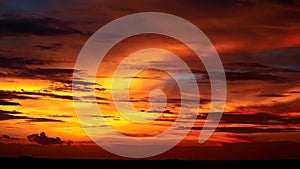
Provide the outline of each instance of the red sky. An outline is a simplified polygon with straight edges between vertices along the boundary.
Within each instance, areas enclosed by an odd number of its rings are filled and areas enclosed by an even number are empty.
[[[142,112],[150,108],[145,98],[154,87],[161,88],[169,99],[166,108],[166,112],[151,124],[133,124],[118,114],[113,105],[110,94],[110,86],[112,73],[120,61],[133,52],[147,48],[158,48],[170,51],[182,58],[192,69],[197,78],[202,101],[197,112],[197,120],[186,138],[177,146],[168,152],[154,158],[162,159],[172,157],[175,151],[179,159],[256,159],[265,158],[264,154],[271,159],[300,159],[300,154],[294,150],[299,150],[300,136],[300,78],[300,64],[299,55],[300,43],[299,0],[281,1],[276,0],[258,1],[253,0],[199,1],[146,1],[101,1],[92,0],[67,2],[55,1],[42,1],[1,0],[0,5],[0,128],[0,156],[18,156],[24,154],[32,154],[38,157],[67,158],[121,158],[107,152],[96,146],[82,129],[76,115],[72,95],[72,77],[76,60],[83,45],[94,32],[106,24],[120,17],[139,12],[164,12],[184,18],[194,24],[206,34],[218,52],[226,73],[227,85],[227,100],[221,122],[211,138],[203,144],[198,144],[198,138],[210,104],[210,86],[205,69],[194,53],[178,40],[161,35],[147,34],[134,36],[126,39],[114,46],[105,57],[97,74],[96,85],[80,79],[77,87],[83,91],[95,88],[99,108],[104,110],[105,120],[120,132],[133,137],[149,137],[162,132],[172,125],[179,112],[178,87],[172,78],[162,72],[149,70],[140,73],[131,83],[133,105]],[[45,131],[47,137],[44,141],[30,140],[27,136]],[[50,138],[61,137],[61,145],[53,143]],[[142,64],[143,59],[132,63],[136,65]],[[164,59],[158,56],[151,57],[160,61]],[[89,102],[89,96],[80,102]],[[237,150],[242,150],[242,157]],[[62,155],[61,150],[67,150]],[[84,154],[81,150],[87,150]],[[159,82],[157,77],[162,78]]]

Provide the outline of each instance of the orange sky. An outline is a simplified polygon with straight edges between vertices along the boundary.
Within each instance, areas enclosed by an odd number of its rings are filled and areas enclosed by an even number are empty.
[[[66,2],[54,1],[37,2],[33,0],[26,3],[20,0],[4,1],[0,2],[0,115],[0,156],[17,156],[23,154],[36,154],[41,157],[62,157],[54,152],[49,154],[47,146],[62,146],[70,151],[65,156],[80,158],[120,158],[97,148],[82,155],[76,149],[95,145],[83,130],[77,118],[72,97],[72,72],[85,74],[83,70],[74,70],[74,65],[81,49],[90,36],[101,27],[111,21],[120,17],[138,12],[166,12],[183,18],[194,24],[206,34],[218,52],[226,73],[227,85],[227,98],[223,116],[218,127],[211,138],[203,144],[198,144],[198,138],[210,106],[211,91],[207,73],[203,65],[194,52],[181,42],[173,38],[156,34],[137,35],[126,39],[114,46],[107,54],[99,67],[95,84],[78,78],[76,88],[84,93],[90,89],[95,90],[98,105],[106,122],[119,132],[132,137],[149,137],[160,133],[171,127],[177,117],[180,107],[180,92],[174,79],[167,72],[151,69],[145,70],[132,79],[130,86],[130,98],[134,107],[148,119],[157,119],[147,124],[138,124],[130,121],[117,112],[111,97],[111,82],[114,71],[122,60],[133,53],[146,48],[157,48],[169,51],[180,57],[190,67],[196,78],[200,93],[201,103],[198,110],[193,110],[197,117],[194,126],[183,126],[193,128],[182,142],[167,154],[155,158],[166,158],[173,150],[185,154],[190,150],[176,149],[182,147],[195,147],[196,155],[198,151],[210,152],[209,147],[224,147],[220,152],[227,153],[226,147],[238,148],[242,147],[251,154],[245,158],[255,157],[260,152],[250,152],[251,146],[261,147],[266,144],[292,149],[288,144],[300,145],[300,91],[299,74],[300,24],[298,20],[300,14],[299,1],[243,1],[180,1],[176,2],[146,1],[140,3],[132,1],[125,3],[106,1],[99,2],[95,0]],[[152,90],[158,88],[165,92],[168,102],[160,116],[150,109],[149,94]],[[30,140],[26,137],[44,131],[48,139],[60,137],[63,145],[40,145],[45,143]],[[168,61],[169,58],[149,53],[150,59],[133,60],[129,65],[141,65],[147,63]],[[91,96],[85,96],[76,101],[85,106],[91,104]],[[299,154],[292,152],[287,158],[299,158]],[[195,159],[190,155],[178,155],[185,159]],[[280,158],[282,154],[278,153],[271,158]],[[178,70],[167,64],[166,69]],[[43,146],[43,153],[38,150],[38,146]],[[218,150],[212,150],[212,154],[217,154]],[[239,158],[232,152],[232,158]],[[219,160],[227,155],[219,155]],[[272,155],[270,148],[265,149]],[[19,146],[27,150],[21,151]],[[9,145],[4,150],[4,145]]]

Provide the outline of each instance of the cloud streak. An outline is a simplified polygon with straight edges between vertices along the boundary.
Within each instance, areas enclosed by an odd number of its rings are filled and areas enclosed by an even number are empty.
[[[34,100],[41,99],[43,97],[47,97],[59,99],[68,100],[73,100],[73,96],[67,95],[62,95],[50,93],[41,92],[23,91],[8,91],[0,90],[0,95],[2,99],[6,99],[10,100],[14,99],[25,100],[25,99],[30,100]]]
[[[300,130],[296,128],[266,128],[248,127],[219,127],[214,131],[217,132],[224,132],[228,133],[243,134],[263,133],[272,133],[289,132],[300,132]],[[193,127],[192,130],[203,130],[202,127]],[[209,127],[208,130],[210,130]]]
[[[28,122],[64,122],[61,120],[59,120],[47,118],[42,118],[34,117],[24,116],[24,113],[16,111],[12,111],[0,110],[0,121],[5,120],[15,120],[13,119],[26,120]]]
[[[23,35],[29,35],[50,36],[66,35],[73,34],[83,34],[82,32],[73,28],[68,24],[59,20],[54,18],[44,17],[30,17],[32,18],[21,16],[1,16],[0,19],[0,35],[2,36]]]

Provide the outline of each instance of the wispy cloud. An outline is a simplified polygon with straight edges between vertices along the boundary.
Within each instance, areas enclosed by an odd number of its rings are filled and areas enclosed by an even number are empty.
[[[3,120],[11,120],[15,119],[24,120],[28,122],[64,122],[61,120],[59,120],[47,118],[43,118],[33,117],[25,116],[24,113],[16,111],[12,111],[0,110],[0,121]]]
[[[0,90],[0,95],[2,99],[9,99],[7,100],[15,99],[19,99],[23,100],[25,99],[34,100],[41,99],[43,97],[47,97],[61,99],[69,100],[73,100],[73,97],[69,95],[62,95],[50,93],[42,92],[23,91],[6,91]]]
[[[8,101],[2,100],[0,99],[0,105],[3,106],[19,106],[22,104],[15,102]]]
[[[299,112],[299,103],[300,99],[294,99],[289,101],[283,102],[277,102],[270,104],[254,104],[246,106],[237,106],[236,109],[237,111],[242,112],[265,112],[273,114],[283,114],[295,112]]]
[[[63,46],[63,44],[61,43],[52,43],[48,45],[34,45],[34,47],[39,49],[42,50],[56,51],[62,48]]]

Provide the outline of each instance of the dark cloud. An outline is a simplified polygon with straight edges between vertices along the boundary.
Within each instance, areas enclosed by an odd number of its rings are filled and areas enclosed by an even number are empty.
[[[0,64],[0,68],[3,69],[22,69],[27,68],[33,66],[41,66],[50,65],[56,62],[52,61],[54,60],[50,60],[43,58],[43,59],[35,57],[20,57],[6,56],[0,55],[0,60],[1,60]]]
[[[208,74],[205,68],[191,68],[192,73],[197,74]]]
[[[260,94],[255,96],[262,97],[287,97],[291,95],[281,94]]]
[[[245,61],[243,62],[234,62],[226,63],[225,68],[225,76],[227,81],[248,81],[252,80],[257,81],[263,81],[273,83],[282,83],[295,82],[300,81],[300,79],[298,78],[300,74],[300,70],[289,68],[274,67],[258,63],[257,63]],[[194,73],[198,73],[202,74],[200,79],[198,82],[199,84],[204,83],[209,83],[209,77],[207,73],[207,72],[201,70],[195,69],[194,68]],[[274,93],[274,97],[283,97],[286,95],[281,94],[275,95]],[[271,93],[270,96],[271,98]]]
[[[296,128],[264,128],[246,127],[218,127],[216,130],[216,132],[222,132],[239,133],[248,133],[246,134],[255,133],[266,133],[289,132],[299,132],[300,130]]]
[[[81,102],[91,103],[95,103],[101,105],[109,105],[111,101],[112,100],[103,97],[95,96],[81,96],[83,97],[79,97],[81,98],[77,100]],[[96,98],[96,102],[95,100]]]
[[[269,66],[259,63],[251,62],[229,62],[231,63],[226,63],[226,66],[237,68],[241,69],[245,68],[247,70],[252,69],[250,68],[261,69],[269,68]]]
[[[297,5],[297,0],[267,0],[267,2],[277,3],[281,5],[285,5],[292,6]]]
[[[154,134],[140,133],[130,133],[120,132],[121,134],[131,137],[151,137],[156,136]]]
[[[35,142],[42,145],[57,144],[63,144],[63,141],[59,138],[61,137],[51,138],[53,137],[49,137],[44,133],[46,132],[41,132],[39,136],[39,134],[34,134],[27,136],[27,139],[31,142]]]
[[[169,114],[176,114],[176,113],[169,110],[159,111],[161,110],[148,110],[147,113],[156,113]],[[141,111],[144,112],[144,110]]]
[[[219,132],[234,133],[240,134],[247,133],[245,134],[258,133],[270,133],[287,132],[299,132],[300,130],[296,128],[266,128],[248,127],[220,127],[216,128],[215,132]],[[203,130],[203,128],[201,127],[192,127],[192,130]],[[206,130],[210,130],[209,128]]]
[[[237,57],[235,62],[229,61],[225,62],[226,76],[226,80],[254,80],[267,81],[279,83],[292,82],[298,82],[300,79],[298,78],[300,73],[300,68],[298,63],[300,62],[299,57],[300,52],[299,51],[299,47],[287,47],[289,48],[274,49],[261,52],[250,52],[241,54]],[[245,57],[241,56],[245,55]]]
[[[6,139],[10,139],[10,136],[6,135],[1,136]]]
[[[48,97],[61,99],[68,100],[73,100],[73,96],[65,95],[54,94],[52,93],[40,92],[24,91],[14,91],[0,90],[0,97],[3,99],[7,99],[11,100],[12,99],[18,99],[22,100],[27,99],[33,100],[40,99],[42,97]]]
[[[2,138],[6,140],[21,140],[19,138],[11,137],[8,135],[4,134],[3,136],[2,134]],[[0,139],[1,139],[1,138],[0,137]]]
[[[157,121],[168,122],[175,122],[176,120],[176,118],[174,117],[164,117],[162,118],[158,118],[153,121]]]
[[[93,82],[83,81],[76,79],[78,80],[74,79],[76,80],[73,80],[73,84],[80,85],[90,86],[95,85],[99,85],[102,86],[100,84]],[[81,71],[75,71],[75,73],[79,72]],[[72,83],[72,81],[70,81],[67,83]]]
[[[17,78],[32,79],[47,80],[53,82],[66,82],[70,83],[71,77],[72,79],[73,72],[80,72],[78,71],[73,69],[57,68],[39,68],[42,67],[49,66],[55,63],[60,62],[46,59],[36,58],[16,57],[4,56],[0,56],[1,61],[0,64],[0,77],[5,78],[13,78],[13,77]]]
[[[78,70],[63,68],[40,68],[42,67],[46,67],[50,66],[55,63],[59,62],[61,61],[56,61],[52,60],[36,58],[14,57],[4,56],[0,56],[1,61],[0,66],[0,78],[20,78],[24,79],[45,80],[49,81],[52,83],[48,90],[60,91],[71,92],[72,90],[72,85],[75,84],[74,88],[79,91],[89,91],[93,89],[92,86],[94,85],[98,85],[100,84],[84,81],[81,79],[76,79],[72,82],[73,73],[83,73],[82,71]]]
[[[292,47],[276,49],[264,52],[261,52],[256,54],[252,56],[249,57],[254,58],[258,58],[266,63],[274,65],[280,68],[291,69],[297,70],[299,73],[300,69],[300,65],[299,67],[300,59],[299,57],[300,53],[300,47],[298,46],[296,47]]]
[[[138,79],[153,80],[167,80],[167,79],[160,76],[154,76],[152,75],[151,77],[139,76],[130,76],[122,77],[123,78],[134,79]]]
[[[55,119],[43,118],[37,118],[27,117],[27,120],[25,121],[30,122],[63,122],[65,121]]]
[[[22,119],[23,117],[20,116],[15,116],[18,115],[22,114],[21,112],[15,111],[10,111],[0,110],[0,120],[4,120],[17,119]],[[25,116],[24,119],[25,118],[26,118]]]
[[[56,51],[62,48],[63,44],[61,43],[52,43],[48,45],[34,45],[34,47],[40,49],[41,50],[45,50]]]
[[[270,127],[276,125],[288,126],[289,125],[299,125],[300,123],[300,117],[298,116],[289,116],[277,115],[266,113],[261,113],[263,112],[249,114],[233,112],[224,112],[221,119],[220,124],[233,125],[231,124],[238,125],[248,125],[261,126]],[[155,120],[155,121],[159,121],[172,122],[176,121],[177,117],[163,117],[163,116],[156,119]],[[207,118],[208,113],[201,113],[197,115],[197,120],[206,120]],[[269,131],[271,132],[273,130],[263,130],[265,131]],[[197,127],[193,129],[199,129],[201,128]],[[260,131],[264,132],[260,129],[256,131]],[[219,112],[213,112],[216,114]],[[290,129],[286,130],[290,132]],[[247,129],[242,129],[243,131]],[[224,130],[226,129],[222,129],[220,130]],[[284,129],[283,127],[282,132]],[[234,129],[236,128],[231,128]]]
[[[281,118],[277,116],[265,113],[247,114],[234,114],[224,113],[222,117],[221,122],[227,124],[265,124],[281,124]]]
[[[48,80],[52,82],[59,82],[68,83],[69,81],[72,77],[74,70],[75,72],[78,71],[73,69],[55,68],[32,68],[30,69],[25,69],[18,71],[15,72],[15,76],[17,77],[29,79],[33,79]]]
[[[300,52],[299,47],[287,47],[289,48],[274,49],[261,52],[256,52],[240,54],[240,56],[234,60],[238,60],[232,63],[232,60],[225,62],[226,76],[227,80],[252,80],[269,81],[273,81],[279,83],[295,81],[299,81],[300,68],[298,63],[300,62],[299,57]],[[245,55],[245,57],[241,56]]]
[[[0,100],[0,105],[3,106],[20,106],[21,104],[16,102],[12,102],[3,100]]]
[[[287,92],[284,93],[288,94],[299,94],[300,92],[300,91],[291,91]]]
[[[66,115],[49,115],[49,117],[60,118],[70,118],[74,116]]]
[[[84,92],[88,92],[94,89],[94,86],[101,86],[100,84],[84,81],[80,79],[75,80],[74,78],[72,82],[71,76],[73,75],[70,75],[69,79],[52,79],[54,80],[49,79],[53,82],[46,90],[54,91],[67,92],[72,92],[73,89],[77,91]],[[95,89],[96,90],[100,89],[99,88]],[[104,91],[103,88],[102,91]],[[68,78],[67,76],[66,78]]]
[[[5,78],[20,78],[25,79],[44,80],[49,81],[54,84],[50,87],[56,91],[71,91],[72,89],[72,80],[73,72],[80,72],[77,70],[72,69],[56,68],[29,68],[23,67],[19,69],[16,69],[11,67],[11,68],[4,70],[5,69],[0,69],[0,77]],[[81,81],[82,80],[78,80],[74,82],[75,86],[78,89],[76,90],[85,91],[93,89],[89,86],[88,87],[89,82]]]
[[[233,5],[242,5],[240,4],[249,5],[255,5],[270,4],[287,5],[293,5],[297,4],[296,1],[297,0],[267,0],[263,1],[257,0],[226,0],[222,1],[214,0],[203,0],[199,2],[201,2],[207,5],[211,5],[222,6],[222,7],[227,6],[229,7]],[[194,2],[196,1],[190,0],[187,1],[190,2]],[[199,4],[200,6],[200,3]]]
[[[247,71],[263,72],[268,73],[300,73],[300,71],[299,69],[291,68],[285,68],[281,66],[283,65],[275,66],[271,66],[259,63],[245,61],[243,62],[234,62],[226,63],[227,68],[232,70]]]
[[[181,102],[182,101],[186,103],[190,103],[189,102],[191,103],[196,101],[193,100],[191,100],[185,99],[185,100],[174,98],[169,98],[167,99],[168,103],[176,103],[180,104]],[[211,99],[201,97],[200,100],[200,104],[206,104],[211,102]]]
[[[102,92],[106,91],[106,88],[95,88],[95,90]]]
[[[109,101],[109,99],[103,97],[95,96],[84,96],[80,98],[89,99],[94,99],[95,97],[96,100]]]
[[[109,105],[109,103],[105,102],[97,102],[97,104],[102,105]]]
[[[169,110],[165,110],[161,113],[166,114],[176,114],[176,113]]]
[[[3,120],[10,120],[15,119],[26,120],[28,122],[64,122],[61,120],[52,119],[46,118],[40,118],[34,117],[24,116],[24,113],[16,111],[12,111],[0,110],[0,121]]]
[[[299,112],[300,108],[300,99],[297,99],[286,102],[277,102],[270,104],[257,104],[245,106],[238,106],[236,107],[236,111],[241,112],[266,112],[272,114],[280,114],[294,112]]]
[[[171,98],[167,98],[167,103],[173,104],[177,104],[180,105],[181,103],[182,102],[187,103],[191,103],[195,102],[195,100],[189,99],[172,98]],[[131,98],[130,101],[131,102],[149,102],[148,98],[140,99],[135,99]],[[200,97],[200,104],[206,104],[211,102],[211,100],[207,98],[202,97],[201,99]],[[116,100],[122,102],[128,101],[126,100]]]
[[[261,112],[257,113],[248,114],[242,113],[238,113],[226,112],[222,114],[222,117],[220,123],[227,124],[243,124],[262,125],[270,125],[268,126],[277,125],[283,125],[296,124],[300,124],[300,117],[288,116],[283,116],[266,113]],[[201,120],[205,120],[207,117],[207,113],[202,113],[197,116],[197,119]],[[214,112],[217,113],[219,112]]]
[[[28,95],[39,96],[48,97],[62,99],[69,100],[73,100],[73,96],[65,95],[61,95],[49,93],[45,93],[33,92],[29,92],[26,91],[22,92],[16,92],[19,94]]]
[[[230,63],[228,63],[226,67],[225,74],[227,82],[228,81],[245,81],[250,80],[267,81],[281,83],[285,83],[293,79],[294,78],[289,78],[284,74],[281,73],[300,73],[300,70],[286,69],[285,68],[269,67],[261,64],[251,63],[247,63],[247,61],[246,61],[242,63],[238,62]],[[208,76],[207,72],[201,70],[193,69],[194,73],[199,73],[204,75],[200,78],[200,83],[204,83],[207,80],[209,80],[209,76]]]
[[[71,27],[70,24],[61,21],[57,19],[45,17],[35,17],[13,16],[9,16],[5,15],[7,16],[1,16],[0,19],[0,34],[1,36],[14,35],[35,35],[50,36],[59,35],[78,34],[83,34],[82,32]]]
[[[245,114],[229,114],[225,113],[223,116],[221,121],[224,123],[231,124],[248,124],[267,125],[286,124],[300,124],[300,118],[298,117],[297,117],[277,116],[272,114],[265,113]]]
[[[4,100],[8,100],[15,99],[24,100],[28,99],[33,100],[38,99],[38,98],[30,96],[24,95],[23,96],[21,92],[12,91],[0,90],[0,98]]]
[[[55,91],[72,92],[72,86],[75,85],[74,88],[78,91],[86,92],[87,91],[93,90],[94,85],[102,86],[99,84],[85,81],[79,78],[77,79],[72,79],[74,73],[84,74],[79,70],[70,69],[64,68],[40,68],[43,67],[48,67],[61,61],[37,58],[15,57],[4,56],[0,56],[1,61],[0,64],[0,78],[19,78],[24,79],[45,80],[51,82],[51,85],[45,90],[50,91]]]
[[[226,80],[234,81],[239,80],[254,80],[271,81],[275,81],[281,83],[285,82],[288,80],[283,77],[282,77],[275,75],[267,74],[269,73],[252,72],[244,71],[246,72],[230,71],[226,71]]]

